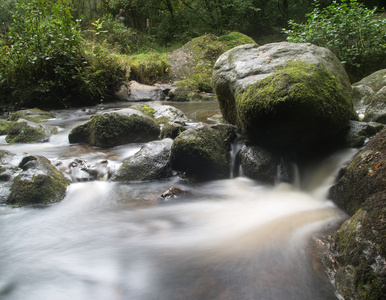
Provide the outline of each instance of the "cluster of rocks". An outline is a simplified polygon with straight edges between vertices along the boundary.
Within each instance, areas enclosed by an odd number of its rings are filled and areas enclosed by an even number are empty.
[[[91,179],[108,178],[113,181],[128,182],[156,180],[179,174],[185,178],[195,180],[208,180],[228,178],[232,170],[231,144],[241,132],[244,141],[237,157],[246,176],[267,183],[272,183],[278,180],[291,182],[294,176],[291,165],[306,161],[316,153],[324,153],[344,147],[364,147],[358,154],[340,173],[335,184],[330,191],[330,198],[351,216],[330,239],[330,248],[324,259],[328,271],[340,295],[347,299],[380,299],[386,296],[385,224],[386,174],[385,84],[386,70],[381,70],[357,83],[352,87],[347,74],[335,55],[327,49],[308,44],[299,44],[282,42],[260,46],[249,44],[236,47],[220,55],[214,67],[212,81],[223,117],[227,123],[211,125],[200,123],[195,126],[188,126],[184,114],[173,107],[152,102],[138,104],[129,108],[97,114],[85,123],[74,128],[69,135],[69,143],[82,143],[105,148],[136,142],[146,143],[135,155],[127,159],[116,172],[105,173],[101,176],[84,162],[76,162],[73,167],[89,174]],[[2,151],[1,156],[1,181],[13,182],[6,203],[15,204],[24,188],[17,188],[19,183],[32,190],[30,182],[39,182],[39,186],[47,186],[47,200],[60,199],[64,194],[69,180],[45,159],[38,156],[25,156],[14,165],[15,155]],[[10,143],[13,131],[23,135],[29,123],[24,118],[5,125]],[[119,91],[123,100],[142,100],[148,96],[136,96],[133,82],[128,89]],[[165,94],[161,87],[157,87],[161,92],[145,90],[149,94],[148,98],[162,100]],[[35,204],[37,197],[32,191],[31,196],[22,197]],[[34,141],[43,141],[47,139],[40,136]],[[45,133],[49,135],[55,131],[46,129]],[[34,172],[38,175],[31,181]],[[43,178],[44,174],[52,180]]]

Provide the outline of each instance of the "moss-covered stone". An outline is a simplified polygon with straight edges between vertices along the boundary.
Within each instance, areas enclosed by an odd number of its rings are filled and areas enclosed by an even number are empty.
[[[25,156],[19,165],[22,171],[13,181],[11,188],[11,192],[6,202],[8,204],[15,206],[20,206],[34,204],[47,204],[60,201],[64,198],[69,181],[65,178],[63,174],[54,167],[47,158],[40,156]]]
[[[149,117],[146,117],[134,114],[130,115],[124,115],[113,112],[114,113],[105,113],[91,117],[91,120],[82,125],[75,127],[69,134],[69,139],[70,143],[86,143],[93,146],[104,147],[112,147],[129,143],[145,142],[157,139],[160,133],[160,129],[157,123]]]
[[[174,140],[171,151],[171,161],[172,169],[182,172],[186,177],[198,180],[204,180],[226,178],[230,177],[230,144],[236,136],[235,127],[228,125],[211,125],[199,124],[197,128],[187,130],[182,133]]]
[[[6,135],[8,132],[9,127],[13,124],[13,122],[2,120],[0,120],[0,135]]]
[[[35,108],[31,109],[21,110],[17,111],[10,116],[10,120],[12,121],[16,121],[20,118],[22,118],[32,122],[38,123],[43,121],[49,119],[55,118],[55,114],[51,112],[44,111],[37,108]]]
[[[174,139],[180,134],[186,130],[186,126],[185,128],[182,124],[174,122],[169,122],[165,123],[161,130],[161,138],[169,138]]]
[[[173,101],[191,101],[192,99],[198,101],[212,100],[213,98],[204,93],[213,93],[212,82],[212,73],[214,64],[219,56],[226,51],[240,45],[254,43],[253,39],[241,33],[235,32],[217,37],[213,35],[206,35],[198,37],[189,42],[181,48],[173,52],[169,57],[171,64],[172,73],[175,80],[179,81],[179,86],[174,95]]]
[[[276,145],[289,145],[293,147],[308,145],[312,144],[316,141],[336,134],[346,127],[353,113],[353,108],[351,96],[341,85],[337,77],[322,66],[299,63],[290,63],[281,70],[259,82],[250,86],[241,94],[236,99],[238,125],[248,141],[255,143],[265,142]]]
[[[140,111],[144,113],[155,120],[159,124],[164,124],[167,122],[174,122],[172,121],[183,122],[188,121],[188,119],[181,110],[169,105],[165,105],[160,102],[152,102],[150,103],[137,103],[132,105],[131,107]]]
[[[323,257],[328,271],[334,282],[338,293],[345,299],[386,299],[386,211],[385,207],[386,195],[386,129],[382,129],[366,146],[340,173],[336,183],[330,190],[329,197],[341,208],[351,216],[341,227],[330,240],[329,252]]]
[[[21,118],[20,118],[15,122],[14,121],[8,129],[7,135],[5,139],[8,143],[39,143],[48,141],[52,134],[56,134],[58,131],[57,127],[35,123]]]
[[[376,93],[385,86],[386,86],[386,69],[382,69],[377,71],[357,82],[353,84],[355,86],[364,85],[369,87]]]

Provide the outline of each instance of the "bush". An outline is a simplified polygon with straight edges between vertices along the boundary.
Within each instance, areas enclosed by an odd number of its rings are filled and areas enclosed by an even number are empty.
[[[351,75],[354,73],[359,73],[363,76],[374,71],[373,68],[381,68],[386,65],[386,20],[375,16],[376,8],[369,10],[355,0],[342,0],[339,4],[336,0],[329,6],[321,10],[317,1],[315,1],[315,8],[311,13],[307,14],[308,20],[303,24],[298,24],[293,21],[289,21],[290,30],[283,30],[288,36],[288,41],[293,42],[309,42],[329,49],[337,55]]]
[[[3,104],[28,107],[35,106],[46,108],[76,106],[96,104],[107,95],[124,75],[115,59],[100,47],[88,46],[81,37],[77,24],[73,21],[69,0],[32,0],[34,1],[17,1],[16,10],[13,16],[13,22],[0,45],[0,99]]]

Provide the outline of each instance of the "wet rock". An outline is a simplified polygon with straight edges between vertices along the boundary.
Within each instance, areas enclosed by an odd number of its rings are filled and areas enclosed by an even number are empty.
[[[362,120],[363,120],[365,111],[367,106],[371,101],[373,97],[375,94],[373,90],[368,86],[364,85],[358,85],[352,87],[353,93],[353,100],[354,108]]]
[[[162,124],[170,121],[175,122],[185,122],[189,120],[182,111],[174,107],[169,105],[165,105],[160,102],[153,102],[151,103],[140,103],[130,106],[135,109],[139,110],[143,112],[147,115],[153,118],[158,124]]]
[[[386,124],[386,86],[385,86],[376,93],[367,107],[365,113],[364,121],[370,122],[368,121],[376,122],[384,124]]]
[[[62,172],[70,177],[72,182],[80,182],[100,180],[101,181],[107,181],[112,175],[112,171],[109,166],[109,162],[106,160],[102,161],[95,165],[89,164],[84,160],[78,158],[69,163],[67,167],[60,162],[57,165],[58,169],[62,171]]]
[[[176,187],[172,187],[165,191],[164,193],[157,197],[157,201],[160,202],[164,202],[177,197],[181,195],[188,194],[189,192]]]
[[[228,51],[221,55],[214,66],[213,83],[224,119],[232,124],[236,124],[248,143],[260,145],[294,149],[315,148],[317,144],[341,132],[347,125],[349,120],[356,115],[353,109],[351,85],[347,74],[342,65],[332,52],[327,49],[309,44],[280,42],[269,44],[259,47],[253,44],[240,46]]]
[[[176,137],[187,129],[184,125],[179,122],[169,122],[165,123],[161,130],[161,138],[168,138],[175,139]]]
[[[181,172],[188,178],[196,180],[206,180],[224,178],[229,178],[230,174],[230,147],[231,143],[236,137],[235,127],[230,125],[209,125],[201,123],[195,128],[191,128],[185,131],[176,137],[173,143],[171,151],[171,161],[172,169]]]
[[[135,101],[133,102],[142,101],[158,101],[165,100],[166,96],[164,92],[160,87],[141,84],[135,81],[131,81],[128,86],[125,85],[121,86],[120,90],[115,94],[117,98],[122,101]]]
[[[20,110],[15,112],[11,114],[10,119],[12,121],[16,121],[21,118],[29,121],[37,123],[50,119],[55,118],[55,114],[51,112],[44,111],[37,108],[32,108],[34,109],[30,109]]]
[[[341,170],[336,182],[330,190],[329,197],[342,209],[348,213],[350,217],[330,239],[329,251],[325,254],[323,258],[329,274],[339,294],[345,299],[386,299],[386,293],[386,211],[385,207],[386,195],[386,129],[383,130],[370,140],[364,149],[356,155],[353,159],[345,168]]]
[[[133,156],[125,160],[122,165],[112,178],[112,181],[128,182],[147,181],[167,178],[172,176],[172,171],[170,167],[170,156],[172,141],[171,139],[164,139],[164,140],[147,143]]]
[[[40,143],[49,141],[50,137],[58,132],[57,127],[35,123],[21,118],[20,118],[11,125],[8,129],[7,135],[5,139],[9,143]]]
[[[386,69],[382,69],[382,70],[377,71],[359,81],[359,82],[354,83],[353,86],[358,86],[362,85],[370,87],[373,91],[375,93],[376,93],[385,86],[386,86]]]
[[[365,145],[369,138],[373,137],[375,135],[383,129],[385,125],[378,123],[372,122],[368,122],[350,121],[348,130],[343,139],[344,147],[355,148],[359,148]]]
[[[243,172],[244,175],[252,179],[260,181],[266,183],[272,184],[276,182],[285,182],[292,183],[294,178],[293,169],[290,163],[283,158],[278,155],[273,153],[270,151],[258,146],[243,146],[240,152],[240,159]]]
[[[14,179],[11,188],[11,192],[7,199],[6,203],[15,206],[20,206],[34,204],[46,204],[60,201],[64,198],[69,182],[60,171],[55,168],[48,159],[42,156],[28,155],[30,156],[24,156],[18,167],[22,170]]]
[[[131,109],[125,109],[117,111],[104,113],[94,116],[87,122],[72,129],[69,135],[69,143],[86,143],[93,146],[104,147],[112,147],[130,143],[145,142],[157,139],[160,133],[160,129],[157,123],[151,118],[141,112]]]
[[[5,150],[0,149],[0,203],[5,202],[7,199],[11,191],[10,191],[12,184],[13,180],[18,174],[22,170],[18,166],[20,159],[20,157],[15,154]]]

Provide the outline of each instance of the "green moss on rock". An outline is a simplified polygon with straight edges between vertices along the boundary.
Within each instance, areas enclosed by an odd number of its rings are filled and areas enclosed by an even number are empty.
[[[8,132],[9,127],[13,124],[13,122],[2,120],[0,120],[0,135],[6,135]]]
[[[213,100],[211,98],[199,93],[203,92],[208,93],[213,93],[212,82],[212,77],[213,67],[218,57],[223,53],[239,45],[255,43],[253,39],[239,32],[233,32],[218,37],[214,35],[206,35],[195,38],[179,49],[175,51],[168,57],[171,62],[173,77],[178,80],[179,87],[176,94],[174,101],[190,101],[193,97],[197,101]]]
[[[335,283],[337,291],[344,299],[386,299],[386,211],[385,207],[386,195],[386,129],[382,129],[366,146],[340,173],[335,184],[330,190],[329,198],[352,217],[347,220],[335,234],[331,240],[330,252],[323,257],[329,272]]]
[[[236,135],[234,126],[224,125],[216,125],[212,126],[201,124],[195,129],[188,129],[182,133],[174,140],[171,151],[171,164],[173,169],[182,172],[188,177],[197,180],[203,180],[223,178],[228,178],[230,175],[230,144]]]
[[[47,204],[60,201],[64,198],[69,181],[65,178],[63,174],[54,167],[47,158],[40,156],[28,156],[23,158],[23,159],[19,166],[23,170],[14,180],[11,187],[11,192],[6,202],[8,204],[15,206],[20,206],[34,204]]]
[[[17,111],[10,116],[10,120],[13,121],[17,121],[20,117],[29,121],[38,123],[43,121],[49,119],[55,118],[55,114],[51,112],[44,111],[37,108],[32,108],[34,109],[29,109]]]
[[[299,62],[295,62],[286,65],[280,70],[259,82],[248,87],[244,92],[239,94],[236,100],[237,123],[247,140],[253,143],[258,143],[262,141],[276,145],[288,145],[294,147],[312,144],[316,141],[338,133],[346,127],[353,113],[353,108],[351,96],[342,86],[338,78],[321,65],[312,65]]]
[[[160,130],[158,125],[153,119],[134,114],[129,116],[116,113],[105,113],[103,114],[92,117],[91,120],[84,124],[76,127],[70,132],[69,137],[70,143],[86,143],[93,146],[104,147],[112,147],[129,143],[145,142],[157,139],[160,133]]]
[[[8,143],[37,143],[44,142],[48,141],[51,135],[58,133],[57,128],[52,126],[39,124],[22,119],[20,119],[16,122],[13,122],[11,126],[8,129],[7,135],[5,139]]]

